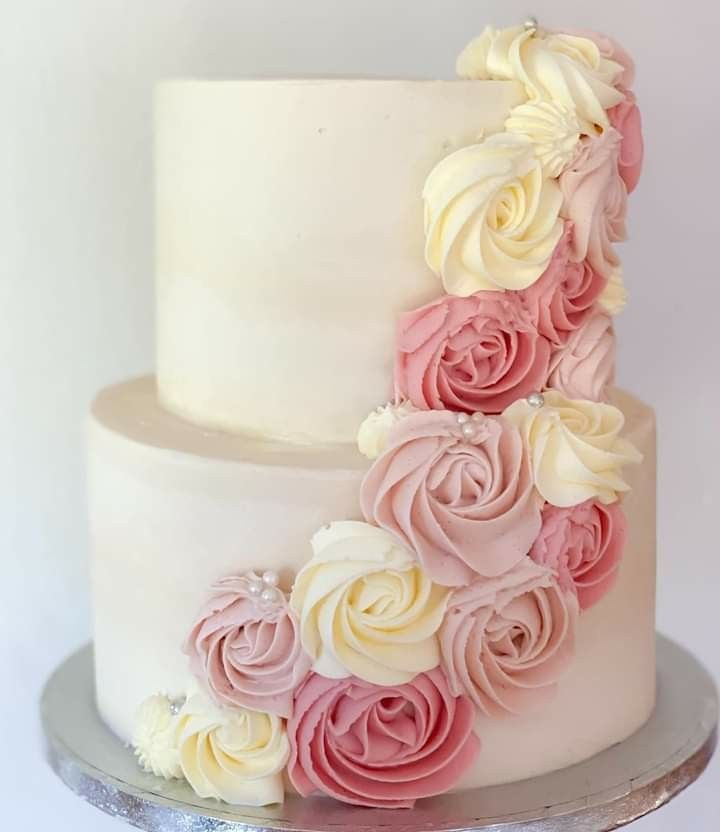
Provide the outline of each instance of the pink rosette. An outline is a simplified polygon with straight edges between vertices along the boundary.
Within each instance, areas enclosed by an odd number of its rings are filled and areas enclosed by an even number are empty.
[[[453,787],[476,759],[481,744],[473,732],[474,710],[468,698],[451,695],[444,675],[438,669],[417,676],[408,684],[382,688],[354,678],[330,679],[311,673],[296,693],[293,714],[287,727],[291,750],[288,772],[292,784],[303,797],[319,793],[358,806],[385,808],[411,808],[417,799],[440,794]]]
[[[589,39],[595,43],[603,57],[613,61],[620,65],[621,69],[614,82],[617,87],[630,87],[634,83],[635,75],[635,66],[632,58],[622,45],[608,35],[587,30],[574,30],[569,33]]]
[[[601,312],[596,312],[592,317],[588,318],[584,325],[571,334],[566,344],[555,351],[551,363],[551,372],[547,386],[558,390],[570,399],[585,399],[595,401],[605,401],[607,397],[607,389],[614,379],[615,369],[615,338],[611,317]]]
[[[255,574],[225,577],[212,587],[213,596],[203,609],[187,640],[184,649],[189,656],[192,671],[219,704],[245,707],[286,717],[290,715],[294,690],[310,668],[312,662],[300,647],[299,624],[283,592],[262,582]],[[265,601],[259,594],[265,590]]]
[[[627,523],[619,502],[606,505],[592,499],[569,508],[560,508],[548,505],[544,508],[542,529],[530,553],[533,560],[552,569],[563,587],[576,592],[581,610],[586,610],[602,599],[612,587],[616,579],[627,536]]]
[[[448,411],[421,411],[409,415],[390,430],[387,449],[370,468],[361,486],[361,505],[367,521],[393,533],[400,542],[416,554],[426,571],[436,583],[448,586],[465,585],[478,576],[494,577],[507,571],[527,554],[540,529],[540,502],[534,487],[530,466],[519,431],[504,418],[452,413]]]
[[[540,566],[526,557],[509,572],[493,580],[481,580],[454,592],[449,601],[447,613],[439,635],[443,668],[447,675],[452,693],[468,695],[481,713],[492,717],[538,710],[555,692],[558,681],[573,657],[578,606],[574,594],[563,591],[550,569]]]
[[[619,158],[622,136],[611,126],[600,136],[582,138],[580,150],[574,163],[559,178],[563,199],[562,215],[574,224],[571,248],[571,259],[577,263],[587,259],[590,266],[601,276],[608,280],[620,262],[612,244],[626,239],[625,220],[627,205],[627,190],[619,172]]]
[[[613,128],[617,130],[622,137],[618,161],[619,174],[625,183],[627,192],[631,193],[637,185],[641,174],[644,156],[644,144],[642,130],[641,115],[634,94],[629,90],[623,89],[625,100],[608,110],[608,117]]]
[[[564,344],[570,334],[582,326],[592,313],[594,305],[607,283],[606,279],[596,272],[587,261],[573,262],[570,258],[573,229],[571,223],[566,222],[564,234],[547,269],[535,283],[518,293],[521,303],[536,326],[539,333],[545,337],[556,347]]]
[[[446,296],[420,309],[404,314],[400,320],[396,344],[395,383],[397,396],[409,399],[417,408],[468,412],[499,413],[515,400],[543,387],[547,377],[550,354],[550,343],[538,333],[515,293],[480,292],[468,297]]]

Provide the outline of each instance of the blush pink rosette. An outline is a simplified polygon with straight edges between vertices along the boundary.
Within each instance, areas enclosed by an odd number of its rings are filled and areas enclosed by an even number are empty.
[[[563,205],[561,213],[565,219],[572,221],[574,227],[571,248],[571,260],[578,262],[587,259],[590,266],[605,279],[609,279],[620,262],[613,244],[626,238],[625,220],[627,207],[627,190],[619,171],[619,160],[622,137],[618,131],[611,127],[599,136],[583,138],[575,161],[559,178],[563,199]]]
[[[498,413],[515,400],[543,387],[547,377],[551,345],[536,329],[515,293],[482,291],[468,297],[446,296],[426,306],[403,315],[399,323],[396,347],[395,376],[396,394],[422,409],[450,410],[468,412]]]
[[[570,399],[586,399],[594,401],[606,401],[608,388],[614,379],[615,371],[616,342],[611,317],[601,312],[596,312],[581,327],[571,334],[566,344],[554,352],[548,386],[558,390]]]
[[[252,573],[244,576],[231,576],[218,581],[212,588],[213,595],[201,612],[183,648],[189,657],[192,672],[206,687],[215,700],[221,705],[238,706],[288,717],[292,707],[293,692],[310,668],[311,661],[301,648],[298,621],[283,592],[278,588],[265,587],[266,601],[260,595],[264,585],[258,577]]]
[[[518,293],[521,302],[540,334],[547,338],[555,347],[563,345],[571,334],[584,324],[593,311],[596,302],[607,284],[607,280],[595,271],[586,260],[575,262],[570,259],[573,230],[572,223],[566,222],[563,236],[547,269],[535,283]]]
[[[629,90],[623,90],[626,98],[608,111],[608,117],[613,128],[617,130],[622,137],[619,154],[618,163],[619,174],[625,183],[627,192],[631,193],[637,185],[641,174],[644,156],[644,146],[641,116],[634,94]]]
[[[390,430],[387,450],[370,467],[361,487],[361,505],[367,521],[387,530],[417,556],[425,570],[436,583],[447,586],[466,585],[479,576],[494,577],[507,571],[527,554],[540,529],[540,499],[534,487],[530,464],[520,432],[503,417],[457,414],[446,411],[421,411],[409,415]]]
[[[552,569],[557,576],[561,586],[576,593],[581,609],[586,610],[601,600],[614,585],[627,537],[627,523],[619,502],[606,505],[594,500],[589,500],[570,508],[560,508],[548,505],[544,508],[542,529],[530,553],[531,558],[538,563]]]
[[[287,727],[291,750],[288,772],[292,784],[303,797],[320,793],[357,806],[385,808],[411,808],[417,799],[439,794],[453,787],[475,760],[480,749],[480,742],[473,732],[474,709],[468,698],[451,694],[446,679],[440,669],[416,676],[411,682],[391,687],[380,687],[354,678],[330,679],[311,673],[296,692],[293,713]]]
[[[541,707],[554,695],[558,682],[574,655],[578,604],[574,594],[563,590],[550,569],[539,565],[526,557],[509,572],[493,580],[479,580],[454,592],[450,599],[445,620],[439,634],[443,667],[453,693],[468,695],[480,712],[491,717],[530,712]]]

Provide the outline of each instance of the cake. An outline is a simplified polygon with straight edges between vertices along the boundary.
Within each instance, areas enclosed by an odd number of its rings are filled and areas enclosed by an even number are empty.
[[[625,237],[626,200],[641,174],[642,140],[630,57],[606,35],[546,31],[532,22],[505,29],[487,28],[461,52],[456,81],[305,79],[163,82],[156,92],[157,373],[106,389],[94,400],[89,427],[89,488],[97,707],[118,739],[133,746],[140,765],[160,778],[183,778],[200,797],[258,806],[281,802],[286,794],[323,795],[358,806],[401,809],[431,795],[524,779],[577,763],[630,736],[652,713],[655,696],[655,424],[652,409],[614,385],[614,316],[624,307],[625,291],[617,246]]]

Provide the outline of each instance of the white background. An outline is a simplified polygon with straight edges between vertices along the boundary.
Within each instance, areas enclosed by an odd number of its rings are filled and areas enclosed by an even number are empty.
[[[153,367],[151,88],[156,79],[174,75],[237,76],[252,74],[392,74],[450,77],[457,51],[488,21],[507,26],[533,12],[548,26],[589,27],[615,34],[638,59],[637,90],[643,108],[648,148],[644,182],[631,199],[631,240],[622,250],[632,301],[619,322],[621,383],[657,406],[661,434],[659,488],[659,628],[690,647],[720,677],[719,617],[720,399],[719,271],[718,78],[720,6],[696,0],[659,4],[638,0],[550,1],[478,0],[108,0],[0,2],[0,542],[4,566],[0,586],[0,669],[0,796],[5,829],[14,809],[35,812],[17,827],[99,832],[120,827],[66,792],[42,764],[35,705],[44,677],[66,653],[89,638],[83,479],[83,419],[88,402],[97,387]],[[637,824],[637,830],[717,830],[720,758],[699,782],[664,811]]]

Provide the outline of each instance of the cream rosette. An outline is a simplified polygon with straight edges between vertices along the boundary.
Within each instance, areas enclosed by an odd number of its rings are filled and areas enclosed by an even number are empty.
[[[242,708],[227,709],[219,707],[203,694],[196,693],[189,697],[178,716],[176,734],[179,757],[183,775],[199,797],[219,799],[234,805],[261,806],[282,802],[284,798],[283,770],[289,758],[290,748],[283,721],[274,715]]]
[[[618,314],[623,311],[627,302],[627,290],[624,281],[622,267],[618,266],[612,271],[603,291],[598,298],[598,303],[608,314],[613,316]]]
[[[386,448],[389,434],[392,427],[397,424],[410,414],[418,410],[409,400],[396,404],[389,403],[371,412],[362,423],[357,436],[357,442],[360,453],[372,460],[380,456]]]
[[[625,71],[625,66],[602,52],[596,43],[588,37],[531,29],[520,26],[498,29],[489,25],[480,36],[471,41],[458,58],[457,71],[462,78],[485,80],[514,80],[523,84],[529,101],[552,101],[576,111],[584,132],[591,135],[606,129],[609,124],[607,110],[621,102],[625,96],[615,86]]]
[[[145,771],[166,779],[183,778],[176,741],[177,718],[173,711],[172,703],[167,696],[158,694],[149,697],[142,702],[135,715],[132,738],[131,742],[140,766]]]
[[[595,497],[604,505],[618,500],[618,495],[630,489],[622,474],[622,468],[625,464],[642,462],[642,456],[632,444],[619,436],[624,424],[624,416],[620,410],[612,405],[584,400],[573,400],[556,391],[549,390],[544,393],[544,405],[535,407],[526,400],[518,400],[503,413],[506,418],[520,429],[530,456],[536,488],[547,502],[558,507],[573,506]]]
[[[542,165],[545,176],[549,178],[557,178],[572,162],[577,154],[581,131],[581,127],[575,111],[559,103],[548,101],[537,101],[519,105],[512,110],[505,123],[506,132],[525,136],[532,142],[535,153]]]
[[[462,148],[446,157],[431,172],[424,186],[426,245],[425,254],[428,266],[440,276],[447,293],[464,297],[481,290],[521,290],[534,283],[544,271],[563,232],[563,223],[560,217],[562,197],[558,184],[544,175],[541,162],[536,155],[533,144],[527,136],[499,132],[477,144]]]
[[[386,531],[359,521],[341,521],[323,527],[312,539],[313,557],[298,574],[290,601],[301,619],[301,643],[314,661],[313,671],[328,678],[344,678],[351,675],[368,682],[384,686],[407,683],[419,673],[431,670],[439,664],[439,649],[436,635],[444,615],[449,592],[431,581],[419,567],[415,559]]]

